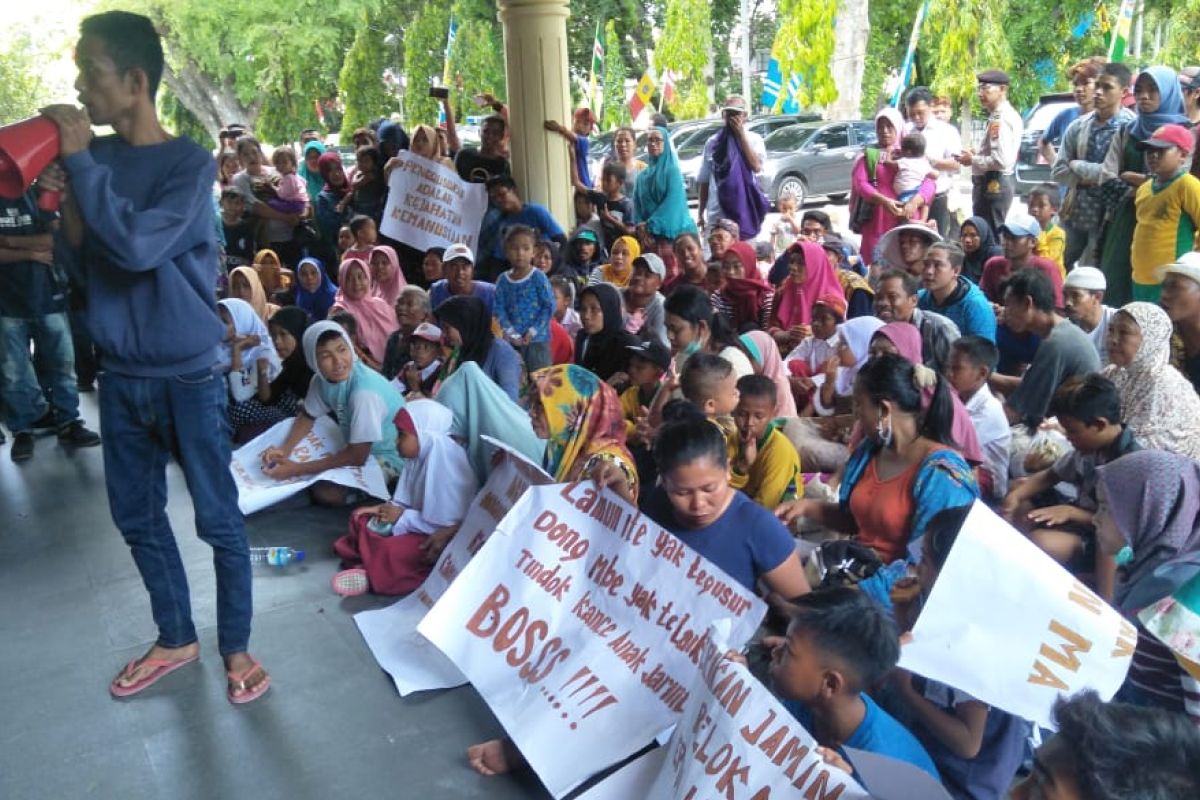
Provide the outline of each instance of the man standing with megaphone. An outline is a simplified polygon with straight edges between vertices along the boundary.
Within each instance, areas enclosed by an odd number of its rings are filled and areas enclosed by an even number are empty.
[[[247,652],[252,612],[249,550],[230,469],[230,434],[225,414],[225,383],[214,371],[225,330],[217,314],[214,294],[218,256],[210,197],[216,166],[210,153],[187,138],[170,136],[158,121],[154,100],[164,64],[161,41],[147,17],[115,11],[84,18],[75,54],[80,108],[57,104],[41,111],[58,126],[63,170],[53,165],[38,178],[44,190],[63,190],[62,212],[67,239],[78,248],[87,274],[88,326],[103,355],[99,398],[107,487],[112,518],[126,540],[148,592],[159,636],[146,655],[127,664],[109,686],[113,696],[130,697],[200,656],[186,577],[166,511],[166,462],[173,453],[183,470],[193,502],[198,536],[213,547],[217,587],[218,642],[228,678],[227,698],[235,704],[257,699],[269,687],[269,676]],[[92,140],[92,123],[111,125],[116,135]]]

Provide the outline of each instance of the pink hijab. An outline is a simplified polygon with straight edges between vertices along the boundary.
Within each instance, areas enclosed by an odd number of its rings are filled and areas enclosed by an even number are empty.
[[[350,269],[358,267],[369,279],[370,273],[369,266],[362,259],[351,258],[342,262],[339,269],[339,288],[336,294],[334,305],[350,313],[357,321],[359,340],[376,362],[383,362],[388,336],[399,328],[393,305],[380,298],[369,293],[358,300],[351,300],[343,292]]]
[[[788,371],[784,366],[781,356],[775,341],[769,334],[759,329],[748,332],[741,337],[744,341],[748,339],[754,345],[750,349],[754,359],[755,373],[771,379],[775,383],[777,396],[775,412],[776,417],[796,417],[798,413],[788,377]]]
[[[394,248],[385,244],[372,248],[370,256],[372,260],[377,252],[383,253],[391,265],[391,275],[383,281],[376,281],[372,272],[369,270],[368,274],[371,284],[371,294],[382,299],[390,305],[394,305],[404,287],[407,285]]]
[[[984,459],[975,428],[957,393],[951,390],[950,393],[953,405],[952,438],[965,459],[974,464],[982,464]],[[893,322],[885,325],[876,332],[874,336],[884,336],[893,343],[901,357],[917,365],[923,364],[921,333],[917,327],[907,322]],[[923,390],[923,406],[927,409],[935,389],[931,386]]]
[[[789,262],[792,255],[798,252],[803,255],[806,273],[804,283],[796,284],[790,276],[783,281],[775,295],[774,317],[781,328],[786,329],[811,322],[813,304],[821,297],[827,294],[844,295],[844,291],[836,276],[835,270],[824,248],[815,242],[804,240],[795,243],[786,251]]]

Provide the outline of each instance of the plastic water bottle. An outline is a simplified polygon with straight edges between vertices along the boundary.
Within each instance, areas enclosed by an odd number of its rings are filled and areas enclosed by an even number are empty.
[[[259,565],[263,564],[278,567],[282,567],[294,562],[302,562],[305,558],[305,551],[288,547],[250,547],[250,560],[252,564]]]

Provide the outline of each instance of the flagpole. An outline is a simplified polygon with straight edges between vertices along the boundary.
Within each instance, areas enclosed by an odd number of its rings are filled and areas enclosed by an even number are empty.
[[[891,101],[892,107],[899,107],[900,101],[908,82],[920,35],[920,30],[924,19],[928,12],[930,0],[924,0],[917,13],[904,60],[899,76],[899,81]]]

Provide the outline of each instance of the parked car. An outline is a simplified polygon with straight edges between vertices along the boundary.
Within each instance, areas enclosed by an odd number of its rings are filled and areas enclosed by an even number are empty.
[[[759,176],[760,185],[774,205],[782,194],[796,195],[801,205],[813,196],[823,195],[840,202],[850,193],[852,168],[865,147],[876,140],[874,122],[858,120],[853,121],[809,122],[780,128],[766,138],[767,159]]]
[[[1069,92],[1043,95],[1025,117],[1025,127],[1021,142],[1015,174],[1016,193],[1023,197],[1038,184],[1050,181],[1050,165],[1041,157],[1038,144],[1045,130],[1060,112],[1076,105],[1073,95]]]

